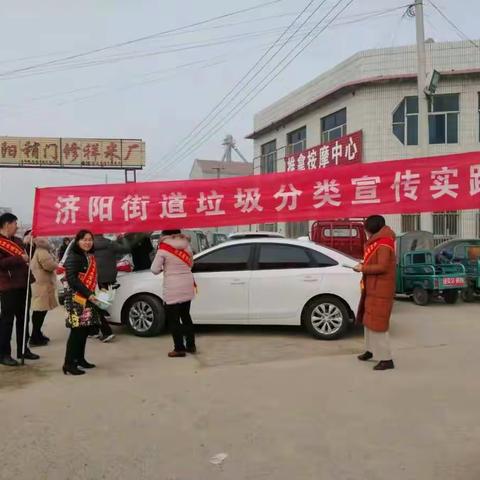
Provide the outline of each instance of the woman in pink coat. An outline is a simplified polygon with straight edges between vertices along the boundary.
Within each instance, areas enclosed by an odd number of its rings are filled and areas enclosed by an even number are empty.
[[[155,258],[151,266],[151,272],[157,275],[164,271],[163,296],[167,321],[171,331],[174,343],[174,350],[169,353],[168,357],[186,357],[186,352],[194,354],[196,350],[193,324],[190,314],[191,302],[195,295],[195,284],[192,272],[193,256],[188,238],[178,230],[166,230],[162,233]]]

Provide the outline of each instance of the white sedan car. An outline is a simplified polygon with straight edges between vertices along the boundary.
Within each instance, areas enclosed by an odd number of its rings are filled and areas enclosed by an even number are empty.
[[[195,324],[268,325],[303,325],[310,334],[319,339],[335,339],[341,337],[353,322],[360,298],[360,275],[348,267],[355,265],[355,260],[341,253],[311,242],[273,238],[253,238],[224,243],[196,255],[193,269],[199,293],[192,303],[192,316]],[[120,285],[110,311],[112,321],[119,320],[138,336],[153,336],[165,330],[166,322],[162,299],[162,275],[155,276],[148,270],[125,275],[119,279]]]

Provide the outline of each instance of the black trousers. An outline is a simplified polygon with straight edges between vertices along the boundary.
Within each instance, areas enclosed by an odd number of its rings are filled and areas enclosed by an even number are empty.
[[[31,338],[35,340],[40,340],[43,336],[43,334],[41,330],[43,326],[44,321],[48,311],[33,311],[32,316],[32,333]]]
[[[100,316],[101,324],[99,327],[99,329],[102,335],[106,337],[110,336],[113,332],[111,327],[105,317],[105,313],[103,310],[99,310]],[[108,289],[110,285],[113,285],[110,283],[100,283],[99,286],[102,289]]]
[[[181,351],[185,350],[185,345],[184,341],[186,341],[186,347],[191,348],[195,346],[195,340],[193,323],[190,314],[191,301],[182,303],[169,305],[165,305],[166,318],[173,338],[175,351]]]
[[[11,356],[11,340],[14,321],[16,328],[17,358],[22,356],[22,342],[24,334],[24,324],[25,306],[27,291],[26,289],[15,289],[0,294],[0,304],[1,308],[0,319],[0,356]],[[25,337],[25,351],[27,350],[28,338],[28,317],[27,320],[27,331]]]
[[[90,332],[90,327],[78,327],[76,328],[71,328],[69,337],[67,341],[66,353],[65,358],[65,365],[69,366],[73,366],[79,361],[85,360],[85,351],[87,339]]]

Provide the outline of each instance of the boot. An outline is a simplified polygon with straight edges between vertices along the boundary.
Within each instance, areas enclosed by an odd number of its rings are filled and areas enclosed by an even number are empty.
[[[374,370],[380,371],[382,370],[395,369],[393,360],[381,360],[374,368]]]

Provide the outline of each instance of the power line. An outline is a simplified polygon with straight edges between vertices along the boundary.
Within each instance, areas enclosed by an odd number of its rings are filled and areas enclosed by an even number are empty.
[[[32,72],[22,72],[18,75],[13,75],[13,73],[3,72],[0,77],[3,75],[5,80],[10,80],[61,72],[98,66],[108,65],[128,60],[137,60],[143,58],[160,55],[175,53],[192,49],[202,48],[225,44],[232,41],[247,40],[259,36],[267,35],[279,31],[285,27],[278,27],[273,29],[250,32],[245,32],[231,36],[217,38],[215,41],[190,43],[182,43],[174,45],[166,45],[160,50],[149,52],[129,52],[113,55],[108,57],[93,59],[86,62],[78,63],[73,63],[69,60],[65,61],[58,59],[52,62],[45,62],[45,68],[41,69],[40,66]],[[355,15],[345,18],[357,18],[347,22],[338,23],[337,26],[362,22],[371,18],[388,14],[403,7],[397,7],[389,9],[378,10]],[[271,18],[280,17],[285,15],[262,17],[265,18]],[[221,25],[210,28],[224,28],[226,25]],[[180,34],[196,31],[194,30],[184,32],[180,32]],[[252,19],[255,21],[260,19]],[[240,24],[245,22],[237,22]]]
[[[462,39],[467,41],[477,48],[479,48],[480,50],[480,45],[479,45],[467,36],[445,13],[431,0],[429,0],[429,2],[433,7],[444,19],[444,20],[452,26],[459,36]]]
[[[41,67],[57,63],[62,61],[75,59],[108,50],[122,47],[147,40],[189,28],[213,22],[225,18],[237,15],[262,8],[282,1],[284,0],[273,0],[254,6],[231,12],[184,26],[159,32],[130,40],[102,47],[57,59],[12,70],[0,73],[0,77],[31,70]]]
[[[293,21],[285,28],[281,34],[270,47],[266,50],[249,70],[234,85],[208,113],[199,123],[195,125],[193,129],[162,157],[162,160],[166,158],[176,151],[181,144],[185,145],[184,142],[188,142],[190,138],[196,135],[198,131],[203,131],[203,126],[209,122],[212,115],[215,116],[218,110],[222,111],[226,106],[221,107],[227,99],[229,99],[236,90],[262,62],[281,40],[290,29],[308,9],[313,4],[314,0],[311,0],[297,15]],[[242,88],[245,88],[255,77],[261,70],[267,66],[286,44],[284,42],[268,61]]]
[[[151,52],[137,53],[128,53],[117,55],[103,59],[93,59],[87,62],[79,63],[59,63],[52,66],[55,68],[48,70],[42,70],[19,74],[20,75],[4,77],[4,79],[9,80],[66,71],[74,70],[78,69],[117,63],[126,60],[136,60],[143,58],[180,52],[190,50],[209,47],[247,40],[275,33],[284,27],[278,27],[273,29],[242,33],[219,38],[214,41],[200,42],[185,44],[180,44],[177,46],[167,46],[173,48],[159,50]]]
[[[156,171],[160,172],[174,163],[183,161],[186,158],[197,148],[207,141],[211,136],[221,129],[226,118],[232,117],[238,114],[247,105],[262,92],[320,35],[324,31],[352,4],[354,0],[349,0],[344,7],[335,14],[322,29],[311,38],[301,48],[292,58],[288,59],[289,55],[295,51],[318,27],[341,3],[344,0],[339,0],[329,11],[304,37],[258,84],[229,111],[227,115],[218,122],[194,145],[186,152],[179,157],[178,155],[165,165],[161,166]],[[287,63],[271,78],[268,78],[286,59]],[[255,91],[260,85],[260,90]],[[261,85],[265,80],[267,80],[265,84]],[[253,92],[253,97],[249,98]]]
[[[161,74],[179,70],[183,70],[187,67],[205,63],[201,68],[213,67],[221,63],[225,63],[231,60],[237,56],[241,56],[250,52],[252,48],[235,53],[231,52],[194,62],[191,62],[167,69],[159,69],[148,72],[139,76],[139,78],[143,78],[151,76],[155,74]],[[50,99],[64,95],[79,93],[85,91],[103,89],[103,91],[90,95],[61,102],[56,106],[61,106],[79,101],[82,101],[102,95],[110,85],[105,83],[103,84],[97,84],[79,88],[42,95],[24,100],[26,102],[35,102]],[[167,80],[176,76],[175,75],[161,77],[156,79],[129,83],[116,90],[122,90],[158,81]],[[0,105],[0,108],[18,108],[22,105]],[[256,45],[255,48],[271,47],[273,44],[270,42],[267,44]],[[29,112],[31,113],[31,105],[28,103]],[[222,58],[226,60],[221,61]]]
[[[92,85],[75,89],[42,95],[27,99],[28,102],[46,100],[65,95],[79,93],[85,91],[102,89],[102,91],[93,94],[75,98],[62,100],[57,106],[81,102],[94,98],[104,94],[106,89],[110,87],[108,83]],[[226,62],[226,60],[220,61],[215,61],[225,56],[221,55],[212,58],[188,63],[167,69],[154,70],[138,76],[139,78],[152,76],[158,73],[162,74],[179,70],[183,70],[188,67],[209,62],[201,67],[202,69],[213,67]],[[361,22],[404,8],[404,6],[394,8],[364,12],[360,14],[344,16],[343,19],[356,19],[348,22],[334,22],[331,28],[347,24]],[[116,91],[126,90],[131,88],[155,83],[168,80],[177,76],[174,72],[174,75],[164,76],[148,80],[131,82],[117,87]],[[278,42],[278,38],[273,44],[271,43],[266,45],[270,50]],[[245,50],[234,55],[230,52],[231,57],[244,55]],[[5,105],[5,108],[15,108],[15,105]],[[263,48],[263,45],[259,45],[255,48]],[[310,25],[314,22],[307,22],[306,25]],[[273,28],[272,32],[279,30]],[[304,31],[302,27],[299,31]],[[211,27],[215,29],[220,27]],[[277,15],[280,17],[285,15]],[[255,34],[258,32],[251,32]]]

